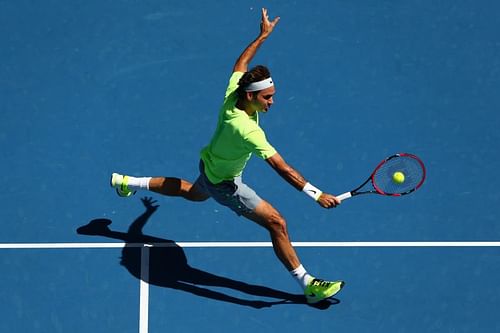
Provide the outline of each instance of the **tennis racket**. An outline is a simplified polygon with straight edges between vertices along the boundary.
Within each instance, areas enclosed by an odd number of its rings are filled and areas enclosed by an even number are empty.
[[[426,172],[424,164],[417,156],[406,153],[400,153],[391,156],[379,163],[370,176],[364,183],[355,189],[337,196],[341,201],[357,195],[370,193],[388,196],[402,196],[413,192],[422,186],[425,180]]]

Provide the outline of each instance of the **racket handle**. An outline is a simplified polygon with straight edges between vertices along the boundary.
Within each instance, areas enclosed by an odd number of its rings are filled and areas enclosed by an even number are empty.
[[[344,193],[340,195],[336,196],[339,200],[343,201],[344,200],[352,197],[352,196],[351,192],[348,192]]]

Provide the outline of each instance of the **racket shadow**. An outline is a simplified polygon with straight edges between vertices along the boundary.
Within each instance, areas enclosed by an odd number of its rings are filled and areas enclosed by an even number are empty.
[[[189,265],[184,250],[175,243],[175,241],[143,234],[142,230],[152,215],[158,208],[150,198],[143,198],[142,201],[146,209],[130,226],[127,232],[114,231],[109,228],[113,221],[106,219],[94,219],[87,224],[77,229],[77,233],[82,235],[99,236],[120,240],[126,243],[122,251],[121,263],[136,279],[142,279],[141,272],[141,247],[137,247],[137,243],[142,244],[160,243],[161,246],[148,247],[149,251],[149,277],[143,280],[148,283],[156,286],[184,291],[202,297],[254,308],[265,308],[277,305],[292,304],[308,304],[302,294],[293,294],[263,286],[255,285],[221,276],[195,268]],[[212,287],[220,287],[235,290],[249,295],[275,299],[275,301],[246,299],[233,296],[209,288]],[[332,305],[340,303],[338,299],[331,299],[309,306],[323,310],[327,309]]]

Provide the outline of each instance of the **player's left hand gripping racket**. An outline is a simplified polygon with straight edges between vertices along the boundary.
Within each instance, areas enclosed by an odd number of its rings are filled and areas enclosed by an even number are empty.
[[[343,200],[350,198],[357,195],[370,193],[391,196],[401,196],[411,193],[421,187],[425,180],[426,172],[424,164],[417,156],[406,153],[399,153],[391,156],[382,161],[375,169],[367,180],[361,185],[355,189],[337,196],[338,199]]]

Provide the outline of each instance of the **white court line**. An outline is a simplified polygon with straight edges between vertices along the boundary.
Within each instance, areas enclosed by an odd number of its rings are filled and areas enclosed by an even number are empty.
[[[149,247],[142,247],[141,252],[141,270],[140,289],[139,328],[139,333],[148,333],[148,324],[149,302],[149,283],[146,281],[149,281]]]
[[[142,247],[174,247],[178,246],[184,248],[243,248],[272,247],[272,242],[188,242],[166,243],[153,243],[149,244],[137,243],[128,243],[119,242],[115,243],[0,243],[0,249],[81,249],[104,248]],[[401,242],[397,241],[389,242],[364,242],[352,241],[350,242],[292,242],[293,247],[500,247],[500,241],[445,241],[441,242],[435,241],[409,241]]]

